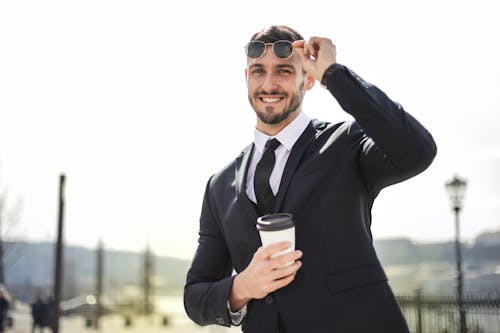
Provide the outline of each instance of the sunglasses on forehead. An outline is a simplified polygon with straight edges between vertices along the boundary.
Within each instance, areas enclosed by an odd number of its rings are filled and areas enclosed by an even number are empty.
[[[291,57],[293,53],[292,41],[280,40],[273,43],[265,43],[261,41],[251,41],[245,45],[245,52],[247,57],[253,59],[257,59],[263,56],[265,53],[267,46],[272,45],[272,51],[275,57],[282,59],[287,59]]]

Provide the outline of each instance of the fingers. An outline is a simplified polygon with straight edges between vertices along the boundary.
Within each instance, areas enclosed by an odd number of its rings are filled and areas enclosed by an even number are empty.
[[[284,287],[291,283],[295,278],[296,274],[295,273],[286,277],[273,281],[274,282],[270,285],[270,289],[269,293],[273,292],[276,290]]]
[[[272,270],[273,269],[278,269],[282,267],[283,267],[289,263],[294,262],[302,257],[302,253],[300,250],[296,250],[289,253],[277,256],[269,261]]]
[[[295,52],[300,58],[303,63],[308,60],[309,60],[309,55],[306,49],[306,41],[304,40],[297,40],[299,41],[295,41],[292,43],[292,47],[293,47]]]
[[[295,275],[302,265],[302,261],[296,261],[292,263],[292,264],[282,268],[274,269],[271,273],[271,277],[273,281],[285,278],[291,275]]]
[[[303,54],[305,58],[314,59],[318,59],[320,49],[328,45],[334,45],[330,39],[321,37],[312,37],[307,41],[303,40],[299,40],[292,43],[293,48],[294,48],[302,59]]]
[[[297,48],[303,48],[304,44],[305,44],[305,40],[297,40],[293,42],[292,43],[292,47]]]
[[[304,47],[307,55],[313,59],[317,59],[318,57],[318,53],[320,49],[320,44],[322,41],[322,39],[318,37],[311,37]]]
[[[291,247],[291,242],[285,241],[286,242],[282,242],[271,244],[265,247],[260,247],[254,255],[255,256],[262,259],[267,259],[271,257],[274,253],[282,251],[287,249]]]
[[[297,261],[291,265],[281,269],[276,269],[270,272],[269,279],[269,283],[266,285],[260,298],[264,297],[264,296],[288,285],[295,279],[297,272],[302,265],[301,261]]]

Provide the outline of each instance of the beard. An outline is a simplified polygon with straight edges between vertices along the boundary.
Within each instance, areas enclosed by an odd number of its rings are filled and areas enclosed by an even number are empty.
[[[269,93],[262,91],[258,91],[252,96],[248,96],[249,101],[257,116],[263,123],[270,124],[277,124],[288,118],[292,113],[298,110],[302,103],[303,96],[299,92],[303,90],[304,83],[302,83],[297,91],[292,94],[289,104],[285,106],[282,112],[277,111],[275,107],[271,106],[266,106],[264,110],[259,110],[255,102],[259,97],[261,95],[273,96],[277,96],[282,97],[286,99],[291,95],[285,92],[280,92],[276,90]]]

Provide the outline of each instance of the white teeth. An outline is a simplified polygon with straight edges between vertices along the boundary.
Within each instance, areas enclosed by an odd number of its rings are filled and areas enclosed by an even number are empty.
[[[281,100],[281,98],[277,98],[263,97],[262,100],[267,103],[273,103],[277,102]]]

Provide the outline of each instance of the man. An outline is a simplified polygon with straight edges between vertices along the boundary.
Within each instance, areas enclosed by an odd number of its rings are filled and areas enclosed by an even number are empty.
[[[436,154],[435,142],[425,128],[376,87],[366,82],[346,67],[336,63],[336,47],[328,38],[312,37],[307,41],[293,29],[285,26],[272,26],[254,35],[246,48],[247,58],[246,75],[249,101],[257,116],[254,143],[245,148],[237,158],[210,179],[207,185],[201,212],[198,248],[187,276],[184,294],[185,308],[191,319],[201,325],[217,324],[226,326],[242,324],[243,332],[267,333],[332,332],[339,333],[408,332],[407,326],[374,250],[370,229],[372,204],[381,189],[414,176],[427,168]],[[297,251],[271,259],[272,254],[286,249],[291,244],[279,243],[262,247],[255,223],[259,215],[276,212],[291,213],[295,223]],[[301,109],[302,99],[317,81],[321,82],[355,121],[332,124],[309,119]],[[261,185],[261,167],[259,162],[262,156],[270,156],[274,163],[268,184]],[[264,187],[271,187],[271,197],[262,194]],[[289,261],[296,261],[293,265],[278,269]],[[277,148],[266,142],[275,142],[277,138]]]

